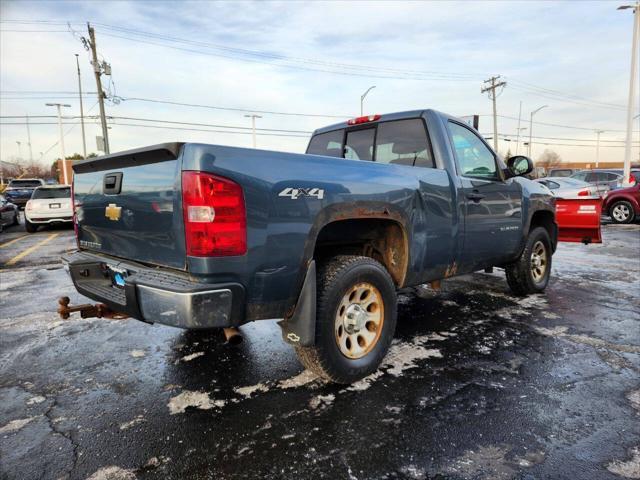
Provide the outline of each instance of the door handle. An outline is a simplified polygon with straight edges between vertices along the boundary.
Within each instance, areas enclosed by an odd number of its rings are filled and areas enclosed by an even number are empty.
[[[479,191],[474,191],[474,192],[467,194],[467,198],[477,203],[478,202],[484,198],[485,198],[485,195],[478,192]]]

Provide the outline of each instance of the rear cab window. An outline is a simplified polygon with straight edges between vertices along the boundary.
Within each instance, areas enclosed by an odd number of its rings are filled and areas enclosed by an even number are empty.
[[[312,137],[306,153],[344,158],[352,160],[373,161],[381,163],[434,168],[435,162],[426,129],[422,118],[385,121],[367,125],[362,125],[352,129],[340,129],[318,134]]]
[[[71,191],[70,187],[65,187],[61,188],[37,188],[32,195],[32,199],[58,199],[71,198]]]
[[[42,183],[36,180],[13,180],[9,183],[8,187],[13,188],[30,188],[39,187],[43,184]]]

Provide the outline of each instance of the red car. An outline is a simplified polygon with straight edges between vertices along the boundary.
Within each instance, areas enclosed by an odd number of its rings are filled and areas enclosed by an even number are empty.
[[[640,182],[636,181],[634,186],[623,189],[610,191],[603,201],[602,211],[610,216],[614,223],[625,224],[633,222],[635,218],[640,218]]]

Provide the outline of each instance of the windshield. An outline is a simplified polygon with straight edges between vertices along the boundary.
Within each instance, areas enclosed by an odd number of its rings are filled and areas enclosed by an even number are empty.
[[[42,184],[40,181],[36,180],[13,180],[9,183],[9,187],[14,188],[32,188],[41,186]]]
[[[32,199],[54,199],[71,198],[71,191],[70,187],[64,187],[62,188],[39,188],[35,190],[32,196]]]

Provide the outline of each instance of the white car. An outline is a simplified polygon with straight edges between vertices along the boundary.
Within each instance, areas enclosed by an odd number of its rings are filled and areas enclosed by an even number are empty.
[[[25,227],[27,232],[34,233],[40,225],[59,223],[73,223],[73,209],[71,195],[71,188],[67,185],[47,185],[35,189],[30,200],[26,203],[25,210]]]
[[[547,186],[556,197],[565,198],[571,198],[583,196],[600,196],[597,187],[588,183],[569,177],[545,177],[533,180],[546,186]]]

